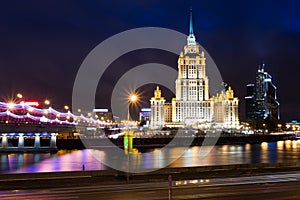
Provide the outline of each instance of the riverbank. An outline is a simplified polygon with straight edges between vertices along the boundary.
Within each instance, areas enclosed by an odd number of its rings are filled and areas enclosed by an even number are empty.
[[[143,137],[133,138],[132,143],[132,148],[140,149],[153,148],[160,148],[166,146],[166,145],[179,147],[180,146],[197,146],[208,145],[206,146],[215,145],[234,145],[255,144],[259,144],[263,142],[273,142],[289,140],[298,140],[294,134],[263,135],[255,134],[250,135],[238,134],[223,134],[219,137],[210,137],[203,135],[192,137],[181,136],[177,137],[176,141],[170,136],[163,135],[152,137]],[[90,147],[98,149],[109,148],[117,146],[120,148],[124,148],[124,137],[114,138],[109,139],[112,142],[107,142],[107,138],[92,138],[83,140],[78,138],[76,139],[70,139],[72,138],[64,139],[58,138],[56,141],[56,147],[49,147],[50,142],[50,138],[40,138],[40,145],[38,148],[34,147],[35,140],[31,138],[25,139],[23,148],[18,147],[18,138],[9,138],[7,147],[3,148],[4,147],[0,148],[0,152],[45,152],[57,152],[57,150],[74,150],[76,149],[81,150]],[[169,143],[172,141],[172,144]]]
[[[0,190],[10,190],[44,188],[52,188],[82,186],[88,186],[104,184],[111,184],[148,182],[165,181],[167,182],[169,174],[172,176],[173,181],[198,179],[203,180],[209,180],[210,178],[223,177],[236,177],[248,175],[279,173],[294,171],[300,171],[300,162],[295,163],[269,163],[247,164],[235,165],[213,166],[194,167],[174,168],[164,168],[152,172],[140,174],[129,174],[111,169],[112,170],[88,171],[60,172],[42,173],[9,174],[0,174]]]
[[[207,144],[215,145],[235,145],[254,144],[258,144],[264,142],[273,142],[289,140],[296,140],[297,138],[292,134],[283,134],[279,135],[231,135],[233,136],[227,135],[223,135],[219,138],[200,136],[194,138],[190,145],[190,138],[183,137],[175,142],[173,145],[176,146],[186,146],[185,144],[189,143],[189,146],[201,146],[204,140],[209,141]],[[79,139],[57,139],[57,149],[86,149],[85,145],[87,144],[90,146],[101,148],[106,148],[113,147],[112,144],[123,149],[124,141],[123,137],[115,139],[109,139],[112,143],[111,146],[108,145],[106,140],[100,138],[92,139],[87,139],[83,142]],[[161,137],[143,138],[133,138],[133,148],[159,148],[163,147],[171,142],[173,138],[165,136],[159,136]]]

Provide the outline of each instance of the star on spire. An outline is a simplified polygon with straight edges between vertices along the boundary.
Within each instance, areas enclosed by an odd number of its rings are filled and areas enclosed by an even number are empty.
[[[194,35],[193,28],[192,13],[192,9],[190,9],[190,17],[189,30],[189,34],[187,38],[187,45],[196,45],[196,39]]]

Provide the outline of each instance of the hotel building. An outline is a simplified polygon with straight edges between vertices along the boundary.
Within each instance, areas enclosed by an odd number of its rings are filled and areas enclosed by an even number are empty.
[[[189,34],[187,38],[187,43],[184,47],[184,50],[180,54],[178,60],[178,76],[175,82],[176,88],[176,98],[173,98],[171,103],[167,103],[161,94],[161,90],[157,87],[150,101],[151,107],[151,112],[150,129],[158,129],[164,127],[181,127],[192,126],[196,128],[204,128],[212,125],[224,128],[236,128],[239,126],[238,105],[239,100],[234,95],[233,90],[229,87],[227,91],[222,92],[216,96],[210,98],[209,91],[209,78],[206,74],[206,60],[204,51],[200,50],[200,46],[197,42],[193,31],[192,14],[190,15]]]

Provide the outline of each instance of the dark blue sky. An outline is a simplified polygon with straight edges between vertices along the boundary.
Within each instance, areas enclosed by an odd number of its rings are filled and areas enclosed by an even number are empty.
[[[148,1],[139,0],[107,1],[46,0],[42,1],[36,0],[20,1],[1,1],[0,24],[0,65],[1,69],[0,90],[1,102],[9,96],[21,92],[27,98],[51,99],[57,107],[71,103],[72,87],[77,71],[86,55],[97,45],[107,38],[119,32],[134,28],[152,26],[169,28],[188,34],[189,8],[193,7],[194,31],[199,43],[206,48],[216,63],[225,81],[231,85],[241,100],[241,112],[244,112],[244,98],[246,91],[245,85],[254,81],[257,66],[262,62],[266,62],[266,70],[271,74],[278,89],[278,95],[281,106],[281,115],[284,120],[300,119],[299,88],[300,62],[299,58],[300,48],[300,1],[264,1],[260,0],[244,1],[223,1],[219,0],[203,1],[160,1],[156,0]],[[102,107],[107,107],[110,93],[109,80],[113,81],[119,77],[107,72],[107,92],[97,96],[97,104]],[[124,68],[143,62],[134,60],[136,55],[121,59],[115,63],[115,67],[120,67],[120,63],[126,63]],[[165,62],[177,67],[177,57],[166,55]],[[145,62],[162,59],[154,52],[150,52],[151,56]]]

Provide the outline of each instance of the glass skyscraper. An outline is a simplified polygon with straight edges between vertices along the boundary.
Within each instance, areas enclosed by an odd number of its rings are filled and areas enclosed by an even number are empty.
[[[246,105],[246,120],[251,123],[255,123],[276,122],[280,119],[279,110],[279,103],[277,99],[277,87],[273,84],[271,75],[264,70],[265,66],[263,63],[258,69],[255,80],[255,84],[247,84],[247,96],[245,97]]]

